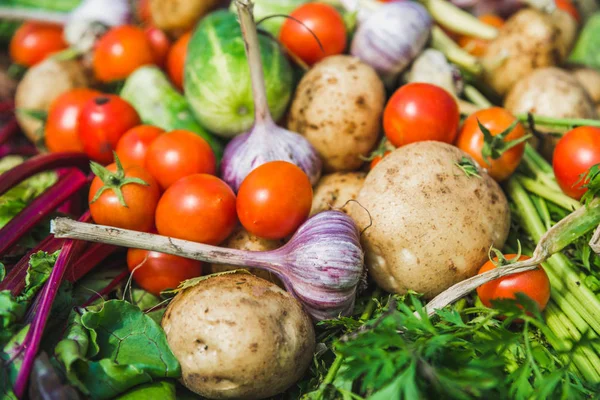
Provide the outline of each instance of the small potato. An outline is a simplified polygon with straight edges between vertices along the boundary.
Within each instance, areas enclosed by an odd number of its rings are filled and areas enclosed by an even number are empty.
[[[169,346],[180,363],[182,371],[182,383],[193,392],[210,399],[263,399],[283,392],[301,378],[311,362],[315,348],[315,334],[311,320],[302,307],[291,295],[272,283],[248,274],[231,274],[209,278],[176,295],[165,312],[162,322]]]
[[[74,88],[87,87],[88,81],[84,69],[77,60],[57,60],[50,58],[29,69],[17,87],[15,98],[15,107],[22,110],[47,111],[53,100],[63,93]],[[17,119],[21,128],[30,141],[36,143],[40,138],[41,130],[43,126],[42,122],[22,113],[17,113]]]
[[[369,173],[357,199],[368,212],[352,203],[350,213],[362,230],[372,223],[363,233],[362,240],[368,272],[378,285],[387,291],[400,294],[406,293],[409,289],[422,293],[428,298],[433,297],[454,284],[474,275],[487,259],[490,246],[501,248],[505,243],[510,225],[510,212],[508,202],[500,187],[484,170],[477,166],[480,177],[468,177],[456,164],[464,157],[471,158],[456,147],[440,142],[426,141],[415,143],[398,148],[386,157]]]
[[[345,55],[328,57],[314,66],[302,79],[296,91],[288,118],[288,128],[305,136],[316,149],[324,162],[325,172],[357,170],[364,163],[360,156],[367,156],[376,144],[379,137],[382,115],[385,99],[385,92],[383,84],[374,69],[363,63],[357,58]]]
[[[314,189],[314,194],[310,216],[326,210],[337,209],[347,213],[349,200],[355,200],[365,180],[366,176],[366,172],[339,172],[323,176],[317,185]]]
[[[592,101],[596,104],[600,104],[600,72],[594,69],[588,68],[576,68],[572,73],[589,95]]]
[[[222,1],[218,0],[149,0],[149,7],[152,21],[159,29],[176,34],[192,29],[197,22],[205,15],[217,6]]]
[[[250,233],[242,227],[240,225],[229,237],[229,238],[219,246],[223,247],[248,251],[265,251],[277,249],[284,244],[284,240],[271,240],[260,238]],[[283,287],[282,283],[275,275],[268,271],[255,268],[245,268],[252,274]],[[215,273],[240,269],[245,269],[241,267],[232,265],[212,264],[208,267],[210,268],[210,273]]]

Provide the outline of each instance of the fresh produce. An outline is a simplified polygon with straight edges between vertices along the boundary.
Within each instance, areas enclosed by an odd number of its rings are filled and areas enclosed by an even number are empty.
[[[253,121],[254,107],[250,75],[245,54],[244,42],[235,14],[223,11],[217,11],[204,18],[192,34],[185,63],[184,82],[185,96],[199,122],[210,131],[224,137],[232,137],[250,129]],[[259,37],[261,59],[264,73],[267,100],[271,114],[275,120],[279,119],[285,111],[292,91],[292,69],[276,42],[264,36]]]
[[[153,177],[144,169],[136,165],[128,166],[125,170],[117,159],[116,163],[110,165],[105,168],[96,163],[92,163],[91,167],[96,176],[91,184],[88,198],[91,216],[96,223],[101,224],[146,232],[151,230],[154,226],[154,215],[160,195],[160,189]]]
[[[464,84],[461,74],[459,69],[448,61],[442,52],[434,49],[425,49],[414,61],[410,69],[404,76],[407,82],[414,82],[427,83],[441,87],[447,91],[455,97],[462,93]]]
[[[111,29],[99,39],[94,49],[93,66],[95,77],[103,82],[108,82],[125,79],[138,68],[142,66],[154,63],[155,58],[151,44],[143,30],[139,28],[129,25],[123,25]]]
[[[222,144],[196,122],[184,97],[174,89],[162,72],[157,67],[141,67],[130,75],[121,91],[120,96],[134,107],[144,123],[156,126],[168,131],[178,129],[188,130],[197,134],[207,141],[218,158],[222,155],[223,149]]]
[[[169,345],[176,357],[181,360],[182,381],[187,388],[200,395],[211,398],[233,399],[248,398],[265,398],[279,393],[291,386],[303,375],[311,362],[315,344],[315,335],[311,321],[294,298],[276,285],[251,275],[241,274],[230,274],[202,280],[194,286],[183,289],[169,305],[162,322]]]
[[[342,55],[329,57],[314,66],[301,80],[293,100],[288,118],[288,128],[305,136],[316,149],[324,164],[325,172],[357,170],[364,161],[360,158],[368,155],[378,140],[385,95],[383,84],[374,70],[354,57]]]
[[[219,4],[219,0],[188,0],[184,1],[176,0],[149,0],[149,9],[152,21],[158,28],[174,34],[187,31],[194,27],[195,23],[199,20]]]
[[[166,68],[171,81],[179,90],[183,90],[183,81],[185,61],[187,53],[188,44],[191,38],[191,32],[187,32],[177,39],[168,52],[166,63]]]
[[[17,86],[15,97],[15,108],[23,111],[17,113],[17,119],[21,128],[29,140],[35,143],[42,137],[42,122],[26,113],[27,110],[40,111],[47,111],[54,100],[61,94],[75,88],[87,87],[88,81],[80,63],[74,60],[62,60],[48,59],[29,69]]]
[[[170,40],[164,32],[157,28],[150,26],[144,30],[151,49],[155,64],[160,67],[164,67],[171,45]]]
[[[578,201],[585,194],[588,189],[583,186],[589,183],[585,177],[588,171],[595,165],[600,164],[600,128],[586,127],[579,127],[570,131],[559,140],[554,151],[553,168],[557,182],[564,193]]]
[[[595,12],[589,19],[584,26],[576,42],[572,52],[569,57],[569,61],[596,69],[600,69],[600,58],[597,51],[600,26],[600,12]]]
[[[236,197],[232,190],[221,180],[211,175],[205,174],[195,174],[183,178],[171,185],[161,197],[156,210],[156,228],[161,235],[208,244],[219,244],[229,236],[237,224],[236,205]]]
[[[265,239],[282,239],[294,233],[306,219],[311,209],[313,193],[310,181],[304,172],[296,166],[290,163],[282,161],[274,161],[263,164],[250,173],[242,183],[238,193],[236,203],[237,213],[241,223],[248,232]]]
[[[423,49],[429,37],[432,23],[431,17],[425,8],[417,2],[401,1],[384,5],[379,8],[363,22],[359,26],[352,41],[351,54],[359,58],[365,63],[375,69],[382,77],[386,81],[393,79],[409,65]]]
[[[596,114],[600,115],[600,71],[594,69],[588,68],[577,68],[571,72],[579,82],[584,88],[589,95],[591,99],[596,105]]]
[[[139,125],[130,129],[122,135],[117,144],[115,151],[124,166],[128,166],[134,164],[144,167],[147,152],[152,142],[165,131],[160,128],[149,125]]]
[[[47,149],[52,152],[70,151],[77,152],[85,152],[79,136],[79,118],[82,109],[88,101],[100,95],[97,91],[85,88],[76,88],[63,93],[56,98],[52,103],[49,109],[47,118],[44,129],[44,138]]]
[[[47,57],[52,54],[65,49],[68,46],[64,43],[62,30],[61,26],[32,22],[27,22],[20,26],[13,36],[10,43],[10,54],[12,61],[26,67],[30,67],[42,61]]]
[[[506,299],[516,299],[517,292],[525,295],[535,302],[540,311],[544,310],[550,298],[550,282],[548,277],[543,268],[539,267],[536,269],[511,275],[495,280],[486,283],[477,288],[477,293],[482,303],[488,307],[492,307],[495,301]],[[520,261],[529,259],[530,257],[524,255],[510,254],[506,254],[501,261],[496,257],[492,260],[486,262],[479,270],[480,274],[506,265],[510,265],[510,261]]]
[[[366,264],[370,276],[385,290],[395,293],[405,293],[409,288],[432,298],[455,283],[472,276],[485,261],[490,245],[500,249],[506,240],[510,225],[510,214],[507,200],[501,189],[466,153],[445,143],[426,141],[400,147],[382,160],[368,175],[357,199],[359,205],[351,204],[349,212],[362,230],[370,225],[362,235]],[[469,176],[458,167],[464,157],[470,161],[478,176]]]
[[[471,156],[481,167],[486,169],[487,173],[498,182],[503,181],[510,177],[519,165],[525,150],[525,141],[528,137],[523,126],[511,113],[500,107],[493,107],[486,109],[480,110],[470,115],[464,122],[461,128],[456,141],[456,146]]]
[[[253,2],[254,6],[252,11],[257,22],[260,21],[260,28],[265,30],[275,37],[279,36],[280,29],[285,21],[285,19],[275,17],[281,15],[288,15],[303,4],[308,2],[308,0],[258,0]],[[233,12],[237,12],[235,1],[231,1],[230,10]]]
[[[396,147],[420,141],[434,140],[452,144],[456,138],[460,116],[457,103],[450,93],[435,85],[424,83],[411,83],[403,86],[395,92],[387,103],[383,116],[383,126],[387,139]]]
[[[362,187],[366,177],[366,173],[362,172],[339,172],[326,175],[322,177],[318,184],[314,189],[314,193],[310,215],[316,214],[322,211],[335,209],[347,212],[350,200],[355,200],[359,192]]]
[[[163,190],[165,190],[180,179],[195,174],[214,174],[216,167],[215,157],[210,147],[206,141],[192,132],[184,130],[175,130],[159,136],[151,143],[147,149],[144,162],[145,168],[153,175],[160,185]]]
[[[200,276],[202,273],[202,263],[198,261],[175,256],[163,253],[136,249],[129,249],[127,253],[127,266],[137,284],[145,290],[157,296],[164,290],[176,288],[182,281]]]
[[[256,168],[265,163],[272,161],[287,161],[296,165],[308,175],[311,184],[316,184],[321,174],[322,163],[312,145],[304,138],[296,133],[288,131],[276,125],[269,110],[263,70],[261,62],[259,44],[256,28],[250,9],[244,6],[240,6],[240,22],[243,29],[243,39],[245,43],[252,84],[255,120],[254,125],[250,131],[240,135],[230,141],[224,152],[221,168],[221,174],[223,178],[236,192],[245,178]]]
[[[99,95],[87,101],[82,107],[78,121],[78,128],[79,136],[85,152],[90,158],[104,164],[110,163],[113,159],[113,152],[124,133],[135,126],[140,124],[140,117],[134,108],[126,101],[116,95]]]
[[[489,40],[464,35],[458,38],[458,43],[460,46],[471,54],[477,57],[482,57],[485,53],[487,47],[489,43]],[[501,28],[505,21],[500,17],[496,15],[492,14],[485,14],[478,17],[480,21],[499,29]]]
[[[285,20],[281,28],[279,39],[284,46],[308,65],[312,65],[329,56],[342,54],[346,46],[346,28],[342,17],[335,8],[326,4],[312,2],[300,6],[290,14],[290,18]]]

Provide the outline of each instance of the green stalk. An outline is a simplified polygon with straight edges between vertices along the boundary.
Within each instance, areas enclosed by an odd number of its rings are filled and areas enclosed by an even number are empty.
[[[539,181],[549,188],[559,192],[562,192],[555,179],[553,169],[546,161],[530,144],[526,144],[524,155],[522,161],[529,171],[533,173],[535,179]]]
[[[471,85],[467,84],[464,88],[464,94],[466,98],[474,104],[480,107],[484,108],[488,108],[494,106],[478,89]]]
[[[550,213],[547,205],[544,199],[534,194],[531,198],[537,210],[545,225],[548,230],[552,227],[552,223]]]
[[[567,210],[572,211],[581,207],[581,203],[567,196],[563,193],[550,188],[545,184],[537,180],[529,178],[521,174],[516,174],[515,177],[526,190]]]
[[[585,126],[600,127],[600,120],[593,119],[571,118],[561,118],[549,117],[540,115],[532,114],[533,120],[536,125],[542,125],[548,127],[570,128],[577,126]],[[515,117],[524,122],[528,122],[528,114],[519,114]]]
[[[36,21],[62,25],[66,24],[69,14],[68,12],[54,11],[23,7],[0,6],[0,19],[4,20],[25,21]]]
[[[427,9],[434,20],[447,29],[453,32],[473,37],[489,40],[495,39],[498,34],[498,30],[494,27],[480,21],[471,14],[457,7],[450,2],[445,0],[419,0]]]
[[[431,32],[431,47],[442,52],[446,56],[448,60],[462,68],[466,71],[478,77],[483,71],[478,59],[462,49],[438,26],[433,26]]]

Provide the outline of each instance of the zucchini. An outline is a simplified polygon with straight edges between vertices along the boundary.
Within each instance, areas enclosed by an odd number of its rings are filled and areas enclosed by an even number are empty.
[[[216,158],[220,161],[223,151],[223,144],[198,124],[190,110],[188,104],[183,95],[178,92],[159,68],[152,66],[145,66],[138,69],[128,77],[120,93],[121,97],[128,101],[137,111],[144,123],[150,124],[166,130],[182,129],[194,132],[206,140],[214,151]]]

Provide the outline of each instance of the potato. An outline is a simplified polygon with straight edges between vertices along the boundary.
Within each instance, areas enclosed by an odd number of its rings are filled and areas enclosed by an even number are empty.
[[[387,156],[369,173],[357,199],[370,213],[353,204],[349,211],[361,230],[373,223],[361,236],[368,272],[378,285],[387,291],[401,294],[410,289],[422,293],[428,298],[433,297],[454,284],[474,275],[487,259],[490,246],[501,248],[504,244],[510,228],[510,212],[507,199],[497,183],[483,170],[477,166],[480,177],[468,177],[456,164],[464,157],[471,158],[456,147],[441,142],[425,141],[400,147]]]
[[[600,104],[600,72],[594,69],[588,68],[577,68],[571,72],[586,91],[594,103]]]
[[[250,233],[242,227],[240,226],[219,246],[233,249],[237,249],[249,251],[265,251],[277,249],[284,244],[284,240],[271,240],[260,238]],[[275,275],[268,271],[255,268],[247,268],[248,271],[254,275],[274,283],[282,287],[284,286]],[[210,273],[214,273],[239,269],[245,269],[238,266],[231,265],[211,264],[209,267]]]
[[[485,79],[499,94],[503,95],[509,91],[514,84],[535,69],[559,64],[565,59],[573,43],[576,30],[576,22],[561,11],[556,11],[551,15],[527,7],[510,17],[501,29],[497,38],[490,42],[482,59],[485,72]]]
[[[515,114],[531,112],[539,115],[558,118],[597,118],[595,106],[585,89],[573,75],[566,71],[555,67],[539,68],[518,81],[510,91],[505,99],[505,108]],[[559,138],[555,137],[547,137],[539,143],[540,151],[546,158],[551,159],[554,148]],[[549,131],[549,129],[541,126],[537,130],[544,131]]]
[[[281,393],[300,379],[311,362],[315,348],[315,334],[311,320],[302,307],[290,294],[273,284],[250,274],[231,274],[209,278],[176,295],[165,312],[162,322],[170,348],[181,365],[182,375],[181,381],[187,388],[200,395],[212,399],[262,399]]]
[[[149,0],[149,6],[151,18],[155,26],[162,30],[166,31],[173,34],[180,34],[193,28],[196,23],[219,4],[221,0]]]
[[[385,92],[383,84],[374,69],[363,63],[357,58],[345,55],[339,55],[326,58],[314,66],[302,79],[296,91],[288,118],[288,128],[305,136],[316,149],[324,162],[325,172],[357,170],[363,163],[361,156],[367,156],[376,144],[380,133],[381,117],[385,101]]]
[[[313,198],[312,207],[310,216],[326,210],[337,209],[347,213],[349,200],[355,200],[366,178],[366,173],[362,172],[338,172],[323,176],[315,188]]]
[[[50,58],[29,69],[17,87],[15,98],[15,105],[17,109],[25,110],[48,111],[53,100],[61,94],[74,88],[87,87],[88,81],[83,68],[77,60],[57,60]],[[30,141],[36,143],[41,137],[42,122],[23,113],[17,113],[17,119],[21,128]]]

